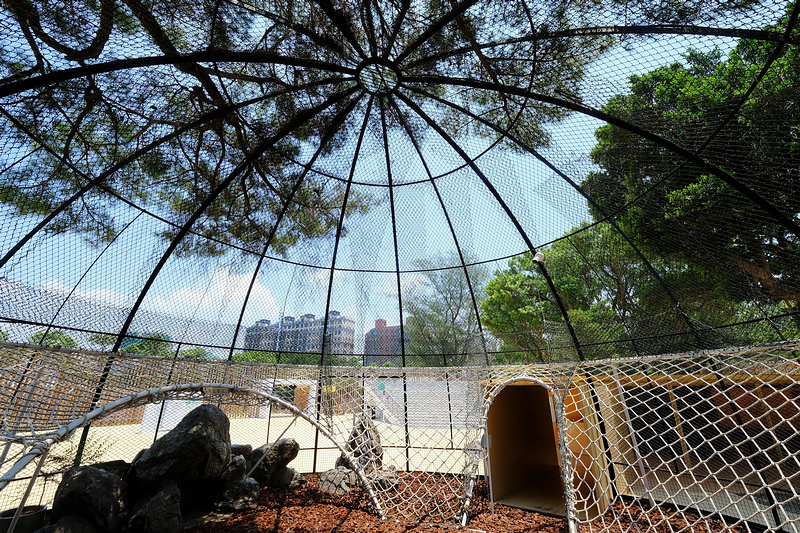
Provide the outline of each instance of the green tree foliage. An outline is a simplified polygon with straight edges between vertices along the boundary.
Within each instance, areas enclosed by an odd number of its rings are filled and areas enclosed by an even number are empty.
[[[777,220],[716,176],[698,170],[668,150],[647,142],[611,124],[596,130],[597,144],[590,157],[602,169],[589,175],[582,185],[607,213],[618,213],[618,222],[650,255],[672,264],[689,266],[680,273],[700,282],[700,287],[734,300],[779,302],[795,310],[800,302],[800,270],[795,259],[800,251],[800,238],[786,230]],[[723,126],[701,155],[715,161],[715,154],[724,154],[726,170],[736,179],[774,203],[784,213],[793,216],[800,211],[800,52],[797,47],[786,47],[751,94],[745,95],[777,45],[744,39],[729,53],[688,51],[683,60],[631,78],[630,94],[613,96],[603,110],[635,124],[645,124],[668,139],[691,148],[704,139],[696,135],[705,124],[709,133],[745,98],[737,114]],[[686,286],[672,270],[673,287]]]
[[[233,354],[233,361],[264,363],[274,364],[313,365],[319,365],[321,356],[319,353],[272,352],[268,351],[253,350],[249,351],[238,352]],[[356,358],[344,356],[331,356],[330,364],[336,366],[355,366],[358,362]]]
[[[9,337],[9,334],[3,330],[1,328],[0,331],[0,341],[8,341]]]
[[[117,337],[116,335],[108,334],[97,333],[89,336],[88,341],[105,349],[106,348],[112,346],[116,341]]]
[[[232,358],[234,361],[247,362],[270,363],[277,363],[277,354],[273,352],[261,351],[252,350],[254,351],[246,351],[234,353]]]
[[[636,252],[610,224],[602,223],[574,228],[542,251],[546,268],[556,288],[587,359],[608,358],[624,355],[680,352],[705,347],[749,344],[765,340],[780,340],[775,331],[764,325],[752,326],[745,325],[722,329],[707,328],[706,324],[731,324],[771,312],[762,305],[730,298],[717,289],[716,278],[707,276],[690,265],[651,257],[652,268],[661,273],[657,277]],[[495,358],[498,363],[534,363],[552,360],[553,346],[568,347],[573,343],[565,328],[562,313],[542,271],[529,254],[511,258],[506,269],[496,271],[486,287],[486,297],[481,303],[483,325],[505,344]],[[665,294],[664,285],[673,291],[681,309]]]
[[[120,351],[124,353],[157,356],[164,357],[174,355],[169,336],[163,333],[156,332],[147,334],[143,337],[135,340],[136,341],[122,347]]]
[[[53,348],[78,349],[79,345],[77,341],[61,330],[52,330],[48,331],[39,331],[30,336],[29,340],[31,343]]]
[[[489,10],[480,2],[462,11],[462,3],[428,0],[412,3],[347,1],[335,10],[317,2],[265,2],[256,8],[240,2],[176,0],[75,1],[67,11],[57,3],[33,0],[0,3],[8,31],[25,37],[4,48],[0,63],[6,85],[49,73],[120,59],[120,42],[125,42],[124,57],[175,57],[192,53],[223,51],[211,62],[186,57],[174,63],[75,77],[18,94],[5,109],[14,120],[0,125],[6,146],[26,147],[28,153],[4,173],[0,201],[21,215],[47,215],[96,177],[148,145],[201,119],[202,123],[147,150],[80,195],[45,230],[51,232],[77,232],[96,245],[111,241],[128,221],[119,210],[128,199],[172,224],[158,235],[170,240],[243,161],[255,153],[251,163],[208,205],[178,246],[177,254],[219,255],[234,245],[260,249],[269,238],[274,252],[284,253],[301,239],[329,237],[337,230],[346,184],[314,172],[304,175],[296,160],[306,160],[310,149],[320,146],[322,159],[351,144],[361,124],[363,102],[335,128],[334,117],[365,92],[361,91],[332,104],[327,98],[358,87],[352,73],[341,71],[357,57],[394,57],[409,49],[400,62],[404,84],[401,93],[430,110],[433,96],[446,96],[533,148],[549,144],[548,124],[566,117],[566,108],[504,94],[503,86],[574,100],[586,67],[622,38],[596,32],[562,35],[608,15],[606,3],[584,0],[533,10],[527,2],[492,2]],[[713,0],[688,6],[681,2],[642,3],[629,11],[636,24],[660,23],[683,24],[746,9],[755,2]],[[498,131],[440,102],[433,118],[458,140],[476,135],[498,139]],[[423,137],[428,127],[392,95],[375,102],[387,116],[387,126]],[[379,200],[351,190],[344,209],[350,217],[370,210]],[[261,144],[288,125],[294,126],[274,147],[264,150]],[[465,79],[492,87],[448,88],[449,81]],[[455,9],[458,13],[420,42],[420,36]],[[275,225],[284,205],[288,205],[282,224]],[[304,112],[329,103],[321,112]],[[230,105],[253,100],[235,110]],[[506,147],[519,147],[501,139]]]
[[[68,12],[46,2],[2,2],[5,20],[19,23],[18,35],[37,35],[26,40],[30,49],[5,49],[1,59],[3,71],[13,73],[6,82],[50,72],[54,66],[65,67],[64,60],[80,61],[117,59],[118,47],[108,47],[109,35],[126,43],[126,56],[172,56],[209,47],[237,47],[257,33],[263,34],[262,61],[251,62],[246,73],[234,64],[227,64],[214,74],[199,62],[180,62],[174,67],[154,67],[149,71],[111,72],[99,78],[87,76],[48,86],[24,95],[7,109],[21,124],[0,130],[5,141],[32,148],[22,162],[5,175],[0,190],[0,201],[22,215],[47,215],[84,186],[79,171],[92,179],[146,144],[205,116],[216,114],[196,128],[159,145],[112,174],[68,207],[46,231],[56,233],[72,231],[83,235],[96,245],[113,240],[124,223],[114,218],[123,197],[156,211],[176,226],[158,234],[168,240],[246,156],[259,150],[259,145],[286,124],[345,87],[335,73],[311,69],[286,69],[278,57],[286,53],[309,59],[308,41],[284,25],[273,25],[264,35],[262,19],[224,2],[155,2],[77,1]],[[263,152],[208,207],[178,248],[177,254],[219,255],[230,249],[229,244],[261,246],[268,239],[284,203],[302,173],[292,162],[307,142],[319,141],[332,117],[347,102],[341,102],[324,114],[307,116],[272,149]],[[336,229],[346,187],[340,182],[310,174],[303,179],[271,244],[281,254],[302,238],[330,236]],[[348,197],[346,211],[349,215],[366,212],[375,201],[355,192]],[[250,100],[256,95],[275,94],[237,111],[230,110],[230,101]],[[317,14],[305,13],[295,4],[296,13],[279,13],[299,21]],[[342,140],[325,143],[324,153],[332,151]],[[316,83],[328,79],[326,94],[321,94]],[[352,124],[344,124],[338,132],[343,139]],[[100,21],[100,30],[92,37],[93,21]],[[41,143],[53,147],[54,152],[38,149]],[[75,43],[90,43],[84,48],[74,49]]]
[[[179,355],[181,358],[199,360],[203,360],[208,359],[211,355],[209,351],[203,348],[191,348],[187,349],[181,350]]]
[[[635,311],[639,290],[645,278],[642,266],[626,243],[607,225],[590,228],[585,225],[569,232],[562,238],[543,250],[545,264],[572,323],[580,337],[615,338],[621,334],[620,319],[628,319]],[[504,342],[507,355],[499,354],[500,362],[543,362],[549,360],[548,345],[562,345],[570,342],[558,326],[563,320],[561,310],[541,270],[530,254],[510,258],[508,268],[497,272],[486,286],[486,297],[481,303],[484,325]],[[610,356],[602,350],[593,357]]]
[[[475,311],[472,293],[475,292],[475,301],[480,301],[489,274],[480,266],[467,267],[469,282],[463,268],[451,266],[459,264],[457,257],[431,259],[418,262],[420,282],[404,292],[403,305],[404,313],[408,318],[404,331],[408,338],[406,352],[408,356],[420,356],[407,358],[408,366],[461,366],[465,364],[485,362],[485,350]]]

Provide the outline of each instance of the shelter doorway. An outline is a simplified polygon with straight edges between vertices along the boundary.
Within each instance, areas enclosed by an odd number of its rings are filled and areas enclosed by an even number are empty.
[[[491,491],[495,501],[510,506],[557,516],[566,516],[566,509],[561,471],[561,462],[554,432],[554,417],[550,395],[544,386],[530,383],[508,385],[497,394],[489,409],[487,419],[487,432],[490,439],[489,458]]]

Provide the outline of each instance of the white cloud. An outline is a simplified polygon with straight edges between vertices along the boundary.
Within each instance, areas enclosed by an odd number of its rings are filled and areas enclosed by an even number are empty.
[[[301,282],[309,286],[316,286],[323,284],[326,288],[330,280],[330,269],[326,268],[316,268],[303,274]],[[334,284],[341,276],[342,272],[337,269],[334,273]]]
[[[73,296],[79,298],[85,299],[110,305],[119,305],[129,299],[120,292],[105,288],[103,289],[96,289],[84,290],[78,289],[74,291]],[[55,279],[51,279],[43,284],[42,288],[49,292],[66,295],[73,289],[65,285],[59,280]]]
[[[224,323],[234,324],[238,321],[245,295],[252,278],[253,272],[239,274],[233,273],[227,268],[219,268],[211,272],[210,279],[190,286],[185,285],[171,292],[164,294],[150,294],[144,301],[142,309],[170,315],[213,321],[220,320]],[[253,286],[242,324],[247,326],[262,318],[276,319],[279,315],[279,309],[271,292],[257,280]],[[86,290],[77,289],[73,293],[73,297],[82,298],[112,306],[129,305],[133,303],[130,296],[111,289],[99,288]],[[56,279],[52,279],[41,285],[46,291],[64,295],[69,294],[72,289]]]
[[[238,320],[241,307],[253,276],[252,272],[240,274],[232,273],[228,268],[218,268],[212,272],[210,280],[202,285],[185,286],[164,296],[158,295],[146,300],[146,308],[171,315],[185,316],[189,315],[202,320],[216,320],[221,318],[222,322],[234,324]],[[249,325],[261,318],[273,318],[279,316],[279,309],[272,294],[266,287],[256,280],[251,291],[243,321],[243,325]]]
[[[418,287],[427,283],[427,278],[421,273],[415,272],[413,273],[401,274],[400,278],[401,290],[403,294],[407,294]],[[393,275],[388,277],[381,283],[380,292],[385,295],[391,296],[397,298],[398,293],[396,277]]]

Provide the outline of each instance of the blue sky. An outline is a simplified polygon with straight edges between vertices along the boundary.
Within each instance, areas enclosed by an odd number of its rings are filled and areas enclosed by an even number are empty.
[[[5,283],[20,283],[60,294],[68,294],[118,307],[131,306],[166,245],[153,234],[164,229],[161,223],[144,216],[136,220],[105,253],[98,255],[102,248],[91,248],[78,236],[67,234],[32,241],[0,274]],[[339,246],[330,307],[357,321],[357,339],[373,326],[376,318],[385,318],[390,325],[398,323],[397,278],[394,272],[394,237],[386,188],[383,143],[380,133],[370,129],[360,152],[353,190],[383,200],[367,214],[347,219],[348,233]],[[495,200],[473,172],[463,168],[463,161],[433,132],[427,130],[421,151],[433,175],[443,175],[436,181],[461,249],[477,261],[504,258],[485,265],[489,271],[505,266],[507,256],[523,252],[525,244]],[[170,260],[145,300],[142,308],[153,313],[187,317],[209,324],[236,324],[255,268],[255,258],[234,253],[219,258]],[[537,247],[551,241],[589,217],[584,200],[546,167],[529,156],[509,151],[492,150],[476,161],[495,186]],[[405,134],[390,136],[390,156],[395,183],[420,182],[395,187],[396,218],[401,272],[403,291],[423,282],[423,275],[414,271],[419,258],[455,257],[456,245],[435,191]],[[290,251],[287,258],[298,265],[270,259],[263,266],[242,321],[245,327],[260,319],[278,320],[282,315],[324,314],[334,239],[325,238]],[[677,60],[688,47],[705,48],[713,41],[707,38],[673,36],[641,41],[630,49],[617,48],[590,66],[584,84],[584,104],[599,107],[609,96],[625,91],[628,76]],[[588,154],[594,144],[593,132],[602,122],[574,114],[560,123],[548,125],[553,144],[541,153],[578,182],[592,167]],[[0,225],[0,242],[11,245],[36,222],[35,217],[16,217],[13,224]],[[346,181],[352,157],[352,144],[319,165]],[[467,152],[474,156],[487,148],[487,139],[467,138],[460,141]],[[120,208],[120,220],[132,220],[138,212]],[[672,42],[672,54],[663,55],[663,42]],[[715,39],[713,43],[733,45],[736,41]],[[4,314],[22,313],[17,309],[7,309]],[[179,326],[170,336],[182,336]]]

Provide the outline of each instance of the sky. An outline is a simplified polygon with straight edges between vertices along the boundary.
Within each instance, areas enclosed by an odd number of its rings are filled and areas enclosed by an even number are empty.
[[[394,270],[394,246],[388,197],[361,220],[346,221],[349,234],[340,242],[334,278],[330,304],[326,298],[334,239],[326,239],[289,254],[299,265],[273,260],[267,262],[253,285],[241,324],[248,326],[261,319],[278,320],[283,316],[324,315],[326,305],[357,321],[357,339],[361,340],[377,318],[386,318],[390,326],[399,322],[396,275],[385,271]],[[48,292],[93,301],[112,307],[131,307],[165,245],[153,234],[161,228],[156,221],[136,220],[107,251],[89,246],[77,235],[63,234],[47,239],[35,239],[0,274],[0,284],[22,283]],[[233,253],[220,258],[171,260],[156,280],[141,308],[156,315],[189,317],[203,324],[231,325],[237,323],[255,269],[255,259]],[[434,174],[445,175],[436,181],[445,197],[446,212],[457,229],[458,244],[477,261],[502,258],[485,264],[489,271],[503,267],[509,255],[524,251],[524,244],[483,184],[469,171],[451,171],[462,163],[459,157],[438,137],[427,130],[422,152]],[[495,150],[477,160],[537,246],[551,241],[589,217],[585,202],[558,177],[527,155]],[[407,155],[414,149],[404,136],[391,139],[394,177],[397,184],[421,179],[423,183],[397,186],[395,199],[402,272],[401,283],[404,292],[424,283],[424,275],[414,271],[417,257],[454,257],[455,244],[442,210],[418,158]],[[632,49],[615,48],[588,68],[583,94],[585,105],[600,107],[609,96],[625,91],[627,77],[679,59],[679,52],[689,47],[704,48],[710,39],[673,36],[675,53],[664,57],[661,38],[638,42]],[[602,122],[585,116],[573,115],[559,123],[549,125],[553,146],[541,152],[579,182],[593,167],[588,156],[595,141],[592,133]],[[360,154],[356,178],[364,182],[353,189],[366,193],[384,194],[385,188],[370,187],[369,181],[385,181],[381,136],[371,129]],[[0,226],[0,242],[12,244],[36,222],[35,217],[16,217],[14,223]],[[486,148],[486,139],[466,139],[464,145],[472,155]],[[3,315],[26,314],[18,309],[7,309]],[[45,306],[52,315],[66,312]],[[120,217],[135,217],[133,213],[120,211]],[[175,336],[181,335],[180,327],[172,326]],[[735,42],[715,40],[716,45]]]

